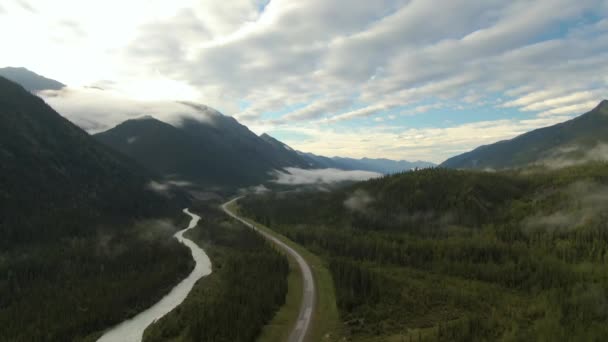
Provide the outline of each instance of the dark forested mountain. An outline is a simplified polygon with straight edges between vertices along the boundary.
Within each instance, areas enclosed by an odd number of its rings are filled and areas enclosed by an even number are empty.
[[[188,252],[171,238],[171,229],[146,231],[147,225],[135,229],[135,222],[145,218],[168,217],[176,214],[178,202],[148,189],[150,180],[143,169],[122,155],[97,142],[85,132],[62,117],[40,99],[16,83],[0,77],[0,324],[0,341],[75,341],[128,317],[132,312],[148,305],[171,287],[190,268]]]
[[[58,90],[64,88],[65,85],[57,81],[39,75],[25,68],[5,67],[7,68],[0,68],[0,76],[4,77],[17,83],[29,91],[34,92],[45,90]]]
[[[178,128],[149,117],[127,121],[105,132],[100,133],[95,136],[98,140],[138,161],[144,166],[160,174],[177,179],[195,182],[203,185],[229,187],[259,184],[269,179],[273,170],[289,166],[306,167],[306,162],[297,156],[295,152],[291,153],[258,136],[232,118],[207,109],[207,121],[201,121],[185,118]]]
[[[604,100],[593,110],[571,120],[552,126],[535,130],[524,134],[510,140],[501,141],[494,144],[482,146],[474,150],[451,158],[440,165],[451,168],[468,168],[483,169],[487,168],[500,169],[525,166],[531,164],[568,165],[578,161],[586,161],[608,158],[604,147],[608,142],[608,101]]]
[[[323,166],[319,164],[309,160],[293,149],[289,146],[273,137],[265,133],[259,137],[272,146],[275,155],[288,164],[295,167],[308,168],[323,168]]]
[[[148,215],[165,206],[165,198],[147,189],[147,180],[144,170],[126,158],[94,140],[85,132],[58,114],[41,99],[33,95],[20,86],[4,78],[0,78],[0,173],[0,219],[3,242],[19,237],[28,240],[43,236],[53,225],[47,220],[61,217],[53,217],[57,210],[65,214],[76,213],[82,217],[118,216],[128,217]]]

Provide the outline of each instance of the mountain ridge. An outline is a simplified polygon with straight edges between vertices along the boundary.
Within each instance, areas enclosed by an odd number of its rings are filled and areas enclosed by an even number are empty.
[[[486,168],[499,169],[518,167],[523,167],[533,164],[539,164],[548,163],[555,159],[584,160],[586,151],[608,142],[608,138],[604,133],[608,128],[608,100],[603,100],[592,110],[570,120],[550,126],[536,129],[513,138],[486,145],[480,146],[471,151],[449,158],[440,165],[441,167],[482,169]]]
[[[160,196],[145,188],[152,175],[122,155],[98,143],[84,131],[57,113],[40,98],[30,93],[23,87],[5,78],[0,77],[0,110],[4,113],[0,118],[0,159],[4,160],[0,168],[0,189],[0,200],[3,216],[22,220],[19,226],[27,226],[29,221],[35,222],[47,220],[45,215],[38,216],[34,215],[25,221],[24,216],[31,205],[31,199],[36,197],[40,212],[65,205],[73,209],[82,207],[91,212],[104,212],[109,216],[136,216],[150,212],[133,207],[132,213],[125,214],[123,206],[130,206],[114,198],[133,196],[149,197],[150,203],[165,202]],[[12,233],[19,235],[21,230],[26,231],[25,227],[20,228]],[[4,228],[11,229],[12,225],[8,223]],[[32,223],[32,230],[36,224]]]
[[[189,103],[187,105],[210,115],[202,119],[188,116],[184,116],[179,124],[172,125],[150,117],[144,117],[128,120],[106,131],[93,135],[99,141],[139,162],[143,166],[157,173],[177,180],[191,182],[201,186],[224,188],[230,188],[257,185],[271,180],[276,170],[283,170],[288,167],[307,169],[334,168],[348,171],[353,170],[372,171],[386,174],[405,171],[418,167],[429,167],[434,164],[423,162],[392,161],[387,159],[375,159],[327,158],[297,151],[266,133],[258,136],[232,117],[224,115],[206,106]]]
[[[67,86],[60,82],[43,76],[22,67],[6,67],[4,68],[0,68],[0,76],[4,77],[20,85],[31,92],[36,92],[46,90],[59,90]]]
[[[153,118],[142,118],[135,120],[128,120],[111,129],[94,135],[96,139],[110,147],[134,159],[147,168],[165,176],[195,183],[202,186],[225,188],[232,188],[260,184],[270,179],[272,171],[293,165],[289,158],[290,153],[276,154],[276,147],[256,135],[233,118],[218,113],[211,122],[203,122],[191,117],[184,117],[180,125],[174,126]],[[304,167],[304,162],[299,159],[297,166]]]
[[[385,174],[392,174],[407,171],[418,168],[427,168],[436,166],[434,163],[423,161],[394,160],[385,158],[370,158],[366,157],[358,159],[354,158],[338,157],[337,156],[331,157],[321,156],[310,153],[302,152],[299,153],[313,162],[326,168],[333,168],[350,171],[354,170],[369,171]]]

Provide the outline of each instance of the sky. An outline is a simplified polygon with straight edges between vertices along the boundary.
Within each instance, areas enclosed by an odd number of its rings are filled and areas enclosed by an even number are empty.
[[[65,90],[41,94],[56,110],[92,133],[107,129],[129,118],[149,114],[172,123],[183,114],[202,115],[176,101],[199,102],[234,117],[258,134],[266,132],[299,150],[330,156],[373,157],[439,162],[478,146],[513,137],[530,130],[566,120],[590,110],[608,94],[608,0],[486,0],[482,1],[394,0],[235,0],[225,1],[161,0],[97,1],[59,0],[3,0],[0,4],[0,66],[21,66],[69,85]]]

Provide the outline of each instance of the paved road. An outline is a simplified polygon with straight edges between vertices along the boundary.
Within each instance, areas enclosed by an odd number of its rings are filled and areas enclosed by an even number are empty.
[[[273,236],[263,231],[259,230],[251,224],[228,209],[229,205],[237,201],[243,197],[238,197],[222,205],[222,209],[230,216],[234,218],[250,228],[256,231],[294,257],[298,264],[302,275],[303,283],[303,294],[301,306],[296,324],[289,336],[288,342],[300,342],[304,341],[310,327],[312,313],[314,309],[316,292],[314,281],[310,267],[303,257],[296,251],[284,243]]]

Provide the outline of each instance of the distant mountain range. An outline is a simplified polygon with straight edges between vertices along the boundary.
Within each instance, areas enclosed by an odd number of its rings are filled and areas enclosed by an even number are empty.
[[[0,76],[10,80],[19,84],[30,92],[36,92],[44,90],[59,90],[65,87],[65,85],[59,82],[37,74],[25,68],[5,67],[7,68],[0,68]]]
[[[451,158],[442,163],[440,167],[468,169],[501,169],[527,166],[533,164],[544,164],[550,166],[565,166],[573,163],[599,159],[608,159],[608,107],[608,101],[604,100],[595,108],[589,112],[568,121],[529,132],[510,140],[501,141],[490,145],[481,146],[469,152]]]
[[[385,174],[391,174],[410,170],[418,168],[425,168],[437,166],[431,162],[419,161],[411,162],[403,160],[399,161],[381,158],[377,159],[367,158],[358,159],[339,157],[329,157],[321,156],[306,152],[296,151],[289,146],[265,133],[260,137],[273,145],[278,153],[285,153],[286,150],[294,162],[299,159],[299,164],[303,159],[307,168],[324,169],[322,168],[332,168],[350,171],[354,170],[369,171]]]
[[[379,158],[380,159],[364,158],[360,159],[337,157],[326,157],[308,153],[300,152],[301,155],[312,163],[317,167],[322,168],[333,168],[345,170],[355,170],[370,171],[385,174],[392,174],[415,169],[427,168],[437,166],[431,162],[419,161],[412,162],[403,160],[399,161]]]

